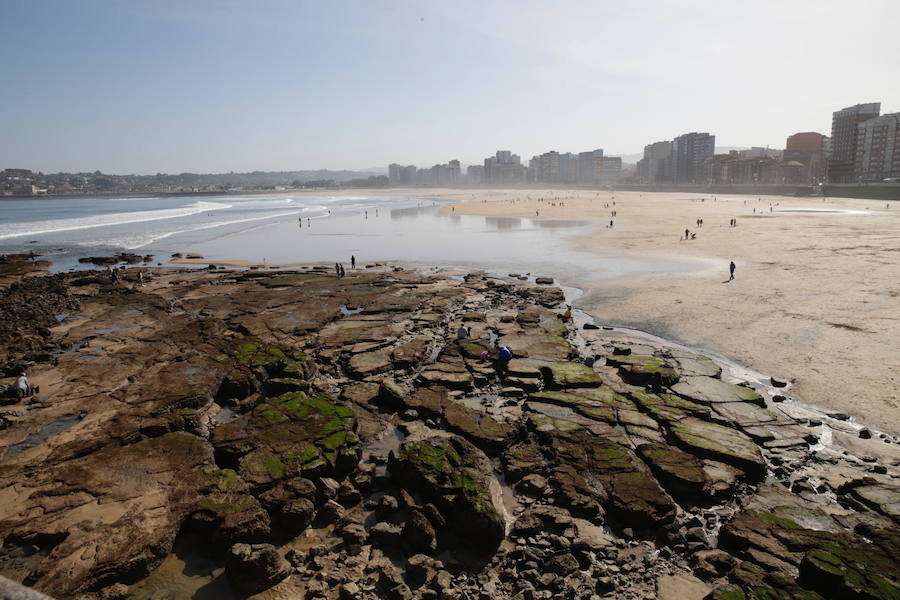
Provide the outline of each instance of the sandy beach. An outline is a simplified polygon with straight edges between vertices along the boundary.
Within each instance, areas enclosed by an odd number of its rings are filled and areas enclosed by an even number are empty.
[[[793,382],[792,393],[800,400],[829,410],[846,411],[871,425],[893,432],[900,431],[900,340],[900,206],[887,207],[884,201],[854,199],[733,196],[701,199],[702,194],[575,191],[567,190],[495,190],[457,194],[462,202],[444,210],[458,214],[503,215],[547,219],[596,219],[597,229],[576,241],[588,251],[656,257],[694,259],[708,263],[708,268],[688,273],[655,274],[603,282],[574,282],[587,292],[576,305],[612,325],[632,327],[725,355],[765,373]],[[728,264],[732,259],[736,264],[735,280],[729,282]],[[685,228],[697,234],[695,239],[684,241]],[[730,219],[737,218],[737,227],[729,227]]]

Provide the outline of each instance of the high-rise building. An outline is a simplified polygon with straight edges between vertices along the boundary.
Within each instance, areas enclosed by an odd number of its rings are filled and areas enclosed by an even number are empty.
[[[800,132],[787,137],[785,149],[783,153],[783,161],[786,166],[796,167],[799,173],[796,183],[805,184],[815,184],[820,183],[824,180],[826,168],[826,142],[828,138],[824,135],[816,132]]]
[[[388,168],[388,177],[390,185],[395,186],[407,186],[417,184],[416,167],[411,165],[405,167],[395,163],[391,163]]]
[[[860,124],[876,117],[880,114],[880,102],[860,104],[833,112],[831,142],[832,146],[830,158],[828,164],[828,178],[833,183],[852,183],[858,180],[854,171],[857,154],[858,128]]]
[[[577,182],[577,172],[578,164],[576,155],[570,152],[559,154],[559,172],[560,181],[567,183],[573,183]]]
[[[900,113],[892,113],[866,120],[858,125],[857,130],[856,156],[854,164],[854,173],[858,181],[880,181],[887,178],[895,178],[900,177]]]
[[[660,141],[645,146],[643,158],[638,163],[638,177],[641,182],[652,184],[670,181],[672,176],[671,172],[672,142],[668,141]]]
[[[672,141],[671,160],[672,177],[675,183],[701,183],[707,180],[704,164],[714,155],[715,145],[715,136],[705,133],[690,132],[677,137]]]
[[[592,184],[598,183],[600,179],[603,151],[602,149],[595,149],[595,150],[578,153],[577,174],[577,180],[579,183]]]
[[[388,176],[390,185],[394,186],[401,185],[401,178],[402,166],[395,163],[391,163],[388,168]]]
[[[461,174],[461,168],[459,160],[454,159],[449,161],[448,165],[448,173],[449,183],[452,185],[458,184],[460,182]]]
[[[467,183],[472,184],[480,184],[484,182],[484,166],[480,165],[471,165],[467,167],[466,173],[466,177]]]
[[[614,185],[618,183],[621,174],[622,166],[622,157],[601,157],[601,161],[599,181],[600,185]]]
[[[401,178],[401,183],[404,185],[412,185],[416,182],[417,178],[417,168],[413,165],[409,165],[402,168],[400,176]]]
[[[560,164],[559,160],[560,154],[556,151],[550,151],[540,155],[538,182],[558,182],[560,178]]]
[[[494,156],[486,158],[484,162],[484,179],[485,183],[496,184],[520,184],[525,183],[527,170],[521,163],[519,156],[514,154],[507,150],[498,150]]]

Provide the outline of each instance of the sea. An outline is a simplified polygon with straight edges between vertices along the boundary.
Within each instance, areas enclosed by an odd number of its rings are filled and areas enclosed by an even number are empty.
[[[95,267],[78,259],[124,252],[153,256],[152,266],[167,265],[174,254],[198,254],[211,264],[229,259],[288,265],[308,263],[348,263],[353,255],[361,265],[378,263],[447,269],[479,269],[500,273],[514,272],[553,276],[570,281],[589,281],[654,272],[691,270],[691,265],[676,261],[581,252],[576,241],[580,236],[605,235],[604,225],[590,221],[460,215],[440,209],[447,203],[464,201],[466,197],[423,197],[412,195],[319,194],[286,194],[138,197],[59,197],[0,200],[0,253],[35,253],[51,261],[53,272]]]

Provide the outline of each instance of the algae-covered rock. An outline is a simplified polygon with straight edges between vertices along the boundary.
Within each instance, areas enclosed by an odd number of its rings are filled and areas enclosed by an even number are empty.
[[[599,387],[602,383],[600,376],[591,368],[583,364],[574,362],[555,362],[543,367],[542,370],[547,376],[547,380],[557,387],[564,388],[595,387]]]
[[[594,498],[600,502],[606,512],[613,515],[622,525],[641,529],[661,526],[671,522],[676,514],[675,503],[661,487],[645,464],[625,445],[611,441],[608,436],[598,436],[585,429],[566,431],[558,431],[549,436],[547,442],[559,463],[570,467],[586,480],[599,483],[589,487]]]
[[[829,597],[858,598],[877,600],[897,600],[900,596],[900,578],[897,573],[900,566],[900,532],[879,532],[869,543],[858,540],[839,540],[823,542],[820,547],[806,553],[800,565],[800,580],[804,585]]]
[[[266,343],[254,338],[245,338],[234,345],[233,354],[235,361],[240,365],[251,368],[262,367],[271,376],[275,377],[279,376],[304,380],[310,379],[316,372],[316,364],[305,352],[282,344],[274,343]]]
[[[675,496],[697,501],[704,496],[704,487],[706,479],[701,461],[694,456],[669,445],[656,443],[640,445],[635,452],[649,465],[652,472],[664,487],[668,491]]]
[[[270,532],[270,518],[257,499],[249,494],[249,487],[234,470],[211,467],[203,471],[208,483],[198,496],[197,510],[191,517],[193,524],[197,527],[208,531],[214,545],[219,546],[242,542],[249,543],[263,540]]]
[[[499,503],[491,489],[491,466],[485,455],[473,445],[456,435],[448,437],[438,436],[406,440],[396,455],[392,454],[389,463],[389,471],[395,481],[420,493],[426,500],[435,504],[446,518],[450,528],[459,532],[474,551],[481,553],[492,553],[499,545],[506,533]]]
[[[572,393],[557,391],[533,393],[529,397],[529,404],[533,402],[541,404],[552,404],[572,409],[585,417],[602,421],[612,424],[616,423],[615,409],[608,404],[589,399],[585,396]]]
[[[664,359],[654,356],[629,354],[631,355],[612,355],[607,357],[607,365],[618,367],[620,376],[626,381],[635,385],[651,385],[672,386],[680,379],[679,373]]]
[[[358,440],[352,430],[354,421],[351,410],[326,394],[311,397],[301,392],[292,392],[261,403],[250,413],[216,428],[212,436],[212,441],[222,458],[234,464],[243,479],[254,486],[266,486],[283,479],[297,476],[302,473],[314,474],[322,472],[346,472],[356,464]]]
[[[710,407],[686,400],[676,395],[663,393],[657,394],[645,392],[635,392],[630,395],[645,413],[646,412],[657,421],[664,423],[675,422],[690,416],[708,419],[711,412]]]
[[[752,480],[760,480],[765,476],[766,463],[758,446],[746,435],[736,430],[692,417],[687,417],[669,424],[669,429],[678,445],[695,455],[720,461],[741,468]]]

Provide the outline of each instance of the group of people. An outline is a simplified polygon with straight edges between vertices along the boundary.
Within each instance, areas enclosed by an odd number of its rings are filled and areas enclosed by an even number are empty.
[[[485,350],[480,355],[480,360],[487,361],[493,359],[495,368],[501,377],[506,373],[509,361],[513,358],[513,354],[511,350],[508,346],[502,345],[496,347],[492,350]],[[471,334],[471,329],[464,324],[461,324],[456,333],[456,337],[457,341],[462,341],[470,338]]]
[[[734,227],[736,227],[737,221],[737,219],[735,218],[731,218],[729,222],[729,226],[733,228]]]
[[[107,276],[111,283],[118,283],[121,279],[121,274],[124,269],[121,269],[117,266],[113,267],[107,266]],[[138,270],[136,277],[135,286],[144,286],[144,276],[142,270]]]
[[[343,263],[335,263],[336,274],[340,279],[346,275],[346,272],[342,264]],[[351,269],[355,269],[356,262],[355,255],[351,255],[350,261],[351,263]]]

